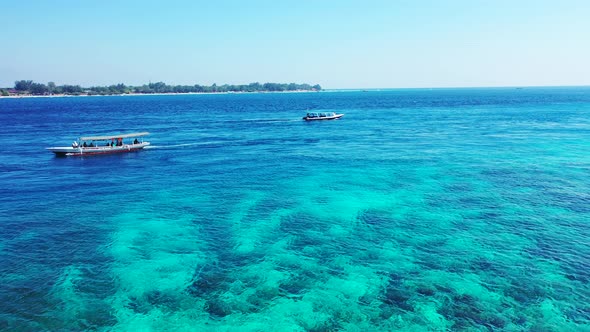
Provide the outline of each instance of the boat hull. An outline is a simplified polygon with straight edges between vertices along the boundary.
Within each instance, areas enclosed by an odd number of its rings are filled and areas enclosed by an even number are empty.
[[[303,117],[303,120],[308,121],[312,121],[329,120],[333,120],[341,118],[344,114],[336,114],[332,116],[318,117],[309,117],[307,116]]]
[[[144,143],[132,144],[127,144],[120,146],[115,146],[81,147],[76,148],[72,147],[52,147],[46,149],[54,153],[58,156],[89,156],[111,154],[122,153],[135,152],[140,150],[151,144],[148,142],[142,142]]]

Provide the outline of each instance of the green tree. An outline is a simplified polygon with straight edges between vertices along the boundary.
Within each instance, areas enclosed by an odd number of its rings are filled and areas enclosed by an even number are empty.
[[[5,89],[1,89],[0,92],[2,96],[9,96],[8,90],[7,92]]]
[[[167,85],[163,82],[158,82],[154,83],[149,83],[148,87],[156,93],[167,93],[172,92],[172,87],[171,87]]]
[[[48,87],[41,83],[32,83],[30,87],[30,90],[31,94],[38,95],[43,95],[48,92]]]
[[[251,92],[260,91],[262,88],[261,84],[257,82],[253,82],[255,83],[250,83],[248,86],[247,91]]]
[[[64,93],[63,88],[62,86],[56,86],[53,91],[54,94],[62,94]]]
[[[20,91],[29,91],[33,82],[32,80],[21,80],[15,82],[15,90]]]
[[[109,94],[122,94],[126,93],[127,89],[127,88],[123,83],[119,83],[121,84],[113,85],[109,86],[108,89]]]
[[[83,90],[82,89],[79,85],[65,85],[61,86],[63,93],[68,94],[74,94],[76,95],[82,93]]]
[[[51,94],[55,93],[56,86],[54,82],[48,82],[47,85],[48,93]]]

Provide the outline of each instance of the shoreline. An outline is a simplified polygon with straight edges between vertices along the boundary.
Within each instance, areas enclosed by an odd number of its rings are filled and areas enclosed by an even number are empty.
[[[137,96],[164,96],[169,95],[173,96],[184,95],[216,95],[239,94],[252,94],[285,93],[315,93],[325,91],[323,90],[298,90],[294,91],[263,91],[241,92],[198,92],[176,93],[140,93],[118,94],[102,95],[98,94],[90,95],[86,94],[74,95],[65,94],[43,95],[20,95],[0,96],[0,99],[13,99],[36,98],[59,98],[82,97],[114,97]]]
[[[0,96],[0,99],[42,98],[60,98],[83,97],[110,97],[141,96],[164,96],[168,95],[172,96],[185,95],[217,95],[240,94],[279,94],[302,93],[317,93],[360,92],[400,91],[415,90],[448,90],[463,89],[467,90],[488,89],[505,89],[509,90],[514,89],[518,90],[527,89],[545,89],[590,88],[590,85],[573,85],[571,86],[506,86],[478,87],[448,87],[426,88],[380,88],[358,89],[333,89],[311,90],[279,91],[266,91],[234,92],[230,91],[226,92],[198,92],[176,93],[140,93],[118,94],[102,95],[98,94],[92,95],[83,94],[77,95],[60,94],[48,95],[20,95]]]

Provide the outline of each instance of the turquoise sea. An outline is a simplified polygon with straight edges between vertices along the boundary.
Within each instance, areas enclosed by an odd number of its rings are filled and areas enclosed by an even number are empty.
[[[422,89],[304,93],[0,99],[0,330],[13,331],[590,331],[590,87],[574,88]],[[56,158],[44,148],[70,144],[77,136],[149,130],[152,147],[142,152],[111,156]],[[308,110],[346,113],[341,120],[308,123],[300,119]]]

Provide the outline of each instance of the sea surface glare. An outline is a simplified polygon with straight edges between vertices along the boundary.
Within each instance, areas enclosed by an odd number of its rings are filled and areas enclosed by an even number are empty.
[[[270,331],[590,331],[590,88],[493,88],[487,89],[422,89],[276,94],[241,94],[0,99],[0,329],[11,331]],[[80,135],[148,131],[152,147],[141,152],[97,157],[54,157],[45,147],[70,145]],[[312,122],[300,120],[309,111],[345,113],[341,120]]]

